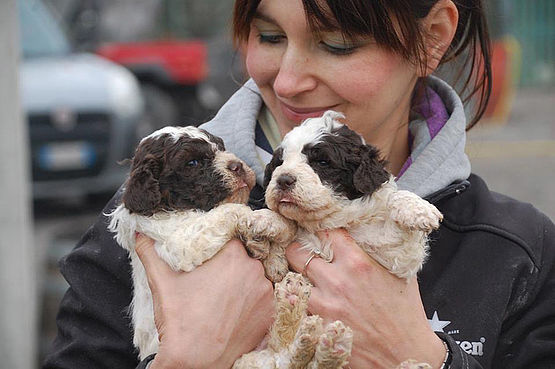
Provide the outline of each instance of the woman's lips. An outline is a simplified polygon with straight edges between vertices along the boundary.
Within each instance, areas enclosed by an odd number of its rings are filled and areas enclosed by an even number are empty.
[[[280,107],[282,111],[286,118],[292,121],[299,122],[299,123],[309,118],[321,117],[327,110],[332,110],[336,105],[324,107],[304,108],[293,107],[286,104],[280,101]]]

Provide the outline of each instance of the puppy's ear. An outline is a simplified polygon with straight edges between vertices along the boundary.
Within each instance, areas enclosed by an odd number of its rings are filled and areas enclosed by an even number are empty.
[[[390,178],[390,174],[385,170],[385,161],[380,159],[378,150],[370,145],[365,145],[360,147],[361,151],[361,161],[359,166],[355,172],[353,178],[353,185],[358,191],[367,195],[371,194]]]
[[[270,163],[267,164],[265,168],[265,172],[263,184],[263,188],[266,189],[271,180],[272,176],[273,173],[276,168],[283,164],[282,155],[284,150],[280,147],[275,151],[271,160]]]
[[[159,186],[160,166],[157,159],[152,155],[148,153],[139,165],[133,167],[125,188],[122,201],[127,209],[132,213],[136,213],[147,216],[152,215],[161,202],[161,195]]]
[[[198,129],[202,132],[207,135],[207,136],[211,142],[215,143],[218,149],[218,150],[225,151],[225,147],[223,139],[222,139],[219,137],[214,135],[203,129]]]

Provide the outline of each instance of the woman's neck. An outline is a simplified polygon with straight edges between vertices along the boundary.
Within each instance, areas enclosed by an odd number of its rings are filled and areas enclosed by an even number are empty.
[[[408,126],[410,109],[408,106],[405,112],[404,110],[395,120],[396,124],[392,124],[384,125],[376,131],[372,132],[371,137],[364,137],[368,144],[370,144],[378,148],[383,159],[387,161],[386,167],[389,172],[397,176],[410,154],[409,139],[409,131]]]

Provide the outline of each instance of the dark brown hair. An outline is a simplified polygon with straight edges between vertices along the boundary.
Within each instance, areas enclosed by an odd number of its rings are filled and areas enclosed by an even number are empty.
[[[338,30],[348,38],[370,34],[378,44],[395,52],[410,61],[416,61],[421,65],[426,65],[426,54],[424,44],[424,36],[419,23],[439,0],[302,0],[307,20],[313,32],[317,33],[324,30]],[[472,128],[484,113],[491,93],[492,73],[491,68],[490,43],[484,8],[482,0],[453,0],[457,7],[459,14],[458,26],[452,42],[443,56],[440,65],[460,57],[464,60],[453,84],[462,86],[459,92],[466,104],[474,95],[478,100],[474,115],[466,129]],[[233,35],[236,43],[248,40],[250,25],[261,0],[236,0],[233,18]]]

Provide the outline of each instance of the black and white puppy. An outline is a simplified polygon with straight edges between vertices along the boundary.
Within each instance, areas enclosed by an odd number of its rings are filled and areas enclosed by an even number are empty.
[[[303,246],[328,261],[334,259],[330,245],[323,245],[313,233],[321,230],[345,228],[361,248],[387,269],[400,278],[410,279],[421,269],[427,253],[427,239],[430,232],[438,228],[443,216],[434,206],[411,192],[398,190],[393,176],[385,169],[385,164],[376,148],[366,144],[363,138],[337,120],[345,117],[340,113],[328,111],[320,118],[309,118],[285,136],[281,145],[275,152],[265,172],[266,201],[269,208],[296,222],[299,227],[297,238]]]
[[[246,204],[251,190],[255,183],[254,172],[233,154],[224,151],[223,140],[195,127],[166,127],[142,139],[135,152],[129,177],[124,187],[121,203],[109,216],[110,220],[109,229],[113,232],[118,243],[129,251],[133,274],[134,291],[132,305],[132,318],[134,329],[134,343],[141,359],[156,352],[159,344],[152,306],[152,297],[144,269],[134,249],[136,232],[141,232],[155,240],[155,248],[159,256],[175,271],[190,271],[215,255],[228,240],[241,237],[237,228],[242,217],[252,212]]]

